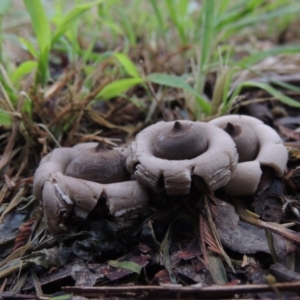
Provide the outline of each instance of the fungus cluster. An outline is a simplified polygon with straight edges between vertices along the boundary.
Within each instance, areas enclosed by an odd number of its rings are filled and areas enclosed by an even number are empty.
[[[168,195],[184,195],[189,194],[192,180],[197,177],[201,178],[210,192],[225,186],[225,191],[230,195],[249,195],[254,193],[260,180],[262,172],[261,166],[267,166],[273,169],[278,176],[282,176],[287,162],[287,152],[278,134],[271,128],[255,118],[246,116],[232,115],[213,119],[210,123],[186,121],[160,122],[148,127],[139,133],[123,155],[120,151],[109,149],[102,144],[90,143],[80,144],[71,148],[58,148],[43,158],[34,176],[34,195],[43,202],[44,216],[47,229],[54,234],[58,233],[65,229],[65,221],[71,213],[84,218],[91,212],[101,197],[105,197],[107,205],[111,214],[117,217],[135,209],[146,207],[148,199],[147,189],[159,192],[165,190]],[[135,180],[130,180],[130,173],[134,176]]]

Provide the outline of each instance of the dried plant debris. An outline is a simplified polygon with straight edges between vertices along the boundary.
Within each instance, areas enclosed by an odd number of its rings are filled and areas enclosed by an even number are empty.
[[[0,238],[0,243],[1,247],[0,256],[3,259],[10,253],[13,247],[15,239],[17,235],[18,230],[23,223],[28,217],[28,212],[12,212],[8,214],[7,215],[0,226],[1,235]]]
[[[278,282],[299,282],[300,280],[300,275],[299,273],[289,269],[283,265],[278,263],[276,263],[270,266],[269,272],[275,276]]]
[[[284,214],[288,210],[283,208],[283,202],[280,197],[284,194],[282,179],[274,178],[274,174],[268,170],[263,173],[261,180],[256,193],[253,200],[252,205],[254,212],[260,216],[262,220],[273,222],[280,223]]]
[[[264,229],[259,228],[250,224],[248,224],[239,220],[239,216],[235,212],[233,206],[225,202],[218,202],[217,206],[217,210],[218,210],[216,223],[218,232],[221,240],[224,245],[230,249],[238,252],[242,254],[254,254],[260,252],[270,253],[269,245],[266,239]],[[274,246],[277,253],[279,257],[285,257],[295,248],[287,249],[285,239],[279,236],[274,234],[273,236],[274,240]]]

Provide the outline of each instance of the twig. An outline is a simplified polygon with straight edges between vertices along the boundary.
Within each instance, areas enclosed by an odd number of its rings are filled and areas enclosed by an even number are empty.
[[[177,285],[151,286],[123,286],[115,287],[117,286],[109,287],[62,287],[62,290],[68,293],[73,293],[77,295],[88,297],[107,296],[105,297],[121,296],[128,296],[135,297],[143,295],[146,295],[148,299],[155,296],[161,298],[166,297],[173,298],[173,297],[186,299],[187,297],[195,299],[203,298],[208,299],[224,297],[225,296],[231,296],[235,294],[254,293],[269,292],[273,289],[267,284],[258,284],[254,285],[246,284],[247,285],[224,286],[217,286],[203,287],[195,286],[185,287]],[[296,282],[294,283],[277,283],[273,285],[280,291],[289,291],[300,292],[300,282]]]

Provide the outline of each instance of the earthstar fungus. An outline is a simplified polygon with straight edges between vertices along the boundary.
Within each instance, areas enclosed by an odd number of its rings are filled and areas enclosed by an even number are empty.
[[[39,166],[34,175],[34,194],[36,198],[42,201],[46,227],[52,234],[57,234],[66,229],[65,223],[71,214],[84,218],[94,209],[100,198],[106,198],[106,204],[112,216],[122,217],[128,212],[147,207],[148,195],[144,186],[156,192],[166,191],[168,195],[184,195],[189,194],[192,180],[196,177],[200,177],[211,192],[223,187],[228,195],[252,195],[256,190],[262,174],[262,165],[272,168],[278,176],[282,176],[287,162],[287,151],[277,133],[273,129],[257,119],[249,116],[231,115],[214,119],[208,123],[187,121],[159,122],[148,127],[139,133],[126,151],[109,149],[102,144],[92,143],[79,144],[71,148],[59,148],[54,150],[42,159]],[[137,181],[129,181],[131,172]]]
[[[165,122],[159,122],[146,128],[137,135],[135,140],[128,149],[126,162],[127,168],[135,177],[138,182],[157,192],[161,191],[164,188],[169,195],[184,195],[189,193],[192,179],[192,176],[198,176],[202,178],[209,189],[213,191],[225,185],[233,175],[237,164],[238,157],[235,145],[229,135],[219,128],[210,124],[201,122],[183,121]],[[161,185],[161,179],[164,183],[164,186]]]
[[[137,181],[123,181],[129,179],[129,174],[125,168],[125,158],[121,153],[115,150],[111,150],[95,143],[83,143],[70,148],[59,148],[54,150],[42,159],[39,166],[34,175],[34,183],[33,192],[36,198],[42,201],[45,222],[47,230],[54,234],[57,234],[66,229],[65,221],[72,213],[84,219],[94,208],[97,204],[100,198],[105,197],[107,206],[110,212],[113,216],[118,217],[123,215],[130,211],[147,206],[148,196],[144,188]]]
[[[253,117],[242,115],[229,115],[217,118],[209,122],[210,124],[215,125],[223,129],[231,136],[236,145],[239,156],[239,162],[235,174],[225,187],[226,193],[233,196],[242,195],[250,195],[255,193],[262,174],[261,166],[267,166],[273,169],[277,176],[281,177],[284,172],[288,158],[288,153],[280,137],[276,131],[258,119]]]

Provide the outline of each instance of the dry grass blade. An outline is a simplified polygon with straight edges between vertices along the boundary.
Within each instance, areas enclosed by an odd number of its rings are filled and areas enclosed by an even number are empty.
[[[89,108],[86,109],[86,110],[90,118],[94,121],[100,125],[110,129],[118,129],[122,131],[124,131],[130,134],[134,133],[137,129],[133,127],[125,126],[119,126],[112,123],[108,121],[98,113],[95,111]]]
[[[6,277],[3,281],[3,282],[0,288],[0,294],[1,292],[1,295],[4,290],[6,286],[7,282],[7,278]]]
[[[3,154],[1,157],[0,162],[0,170],[2,170],[5,165],[10,161],[12,155],[12,151],[14,147],[16,141],[16,137],[19,127],[19,121],[17,117],[15,117],[13,122],[11,135],[10,136],[9,138]]]
[[[76,71],[71,71],[73,72],[64,72],[64,73],[60,79],[58,80],[51,86],[49,88],[44,95],[45,99],[48,99],[55,96],[58,92],[66,86],[70,79],[74,76],[75,72]]]
[[[162,104],[162,100],[161,102],[159,98],[158,98],[156,93],[151,82],[148,79],[147,81],[146,71],[144,67],[143,69],[142,67],[143,73],[143,78],[144,76],[145,83],[148,89],[156,103],[156,104],[160,111],[163,117],[164,121],[168,121],[169,119],[169,117],[167,113],[166,112],[165,108]],[[141,64],[142,66],[143,67],[143,64]]]
[[[97,95],[105,86],[111,82],[112,81],[108,78],[107,78],[103,80],[100,85],[99,85],[88,95],[84,101],[85,105],[86,104],[92,101]]]
[[[294,271],[295,271],[296,259],[296,253],[292,253],[292,254],[286,257],[286,266],[289,270]],[[287,245],[287,247],[289,247],[291,242],[290,241],[286,241]]]
[[[2,188],[0,192],[0,206],[3,202],[3,201],[5,198],[7,194],[10,191],[8,186],[5,184],[2,186]]]
[[[58,148],[62,147],[61,146],[59,142],[58,141],[50,131],[44,124],[34,124],[37,126],[43,128],[55,143]]]
[[[17,282],[14,287],[13,287],[11,291],[15,293],[20,293],[22,288],[24,285],[26,281],[28,276],[28,272],[25,272]]]
[[[14,112],[15,110],[12,103],[9,98],[8,93],[7,95],[6,90],[3,85],[1,81],[0,82],[0,89],[1,93],[3,93],[6,106],[7,110],[11,112]],[[11,89],[13,89],[13,87],[10,82],[9,77],[6,72],[4,67],[1,63],[0,66],[0,70],[2,75],[5,79],[6,83],[8,83],[9,84]]]
[[[10,262],[14,260],[22,257],[28,249],[30,249],[32,245],[33,244],[29,243],[17,249],[3,260],[0,263],[0,268],[1,268]]]
[[[77,134],[78,138],[76,139],[78,139],[77,143],[93,142],[97,142],[104,143],[112,147],[116,147],[119,145],[116,143],[120,142],[120,139],[107,138],[99,136],[98,135],[103,131],[101,130],[99,131],[97,131],[91,134],[86,134],[80,135],[82,134]]]
[[[218,114],[219,108],[222,102],[224,90],[225,88],[227,78],[230,70],[226,67],[224,67],[221,71],[217,78],[211,104],[211,115],[213,116]]]
[[[217,231],[215,224],[212,217],[211,207],[210,203],[215,201],[212,195],[209,196],[209,200],[207,195],[205,195],[204,198],[205,207],[205,211],[207,216],[208,223],[212,234],[217,245],[223,257],[230,268],[234,271],[234,270],[233,266],[229,257],[224,250]],[[211,198],[211,202],[210,200]]]
[[[208,251],[208,255],[209,263],[208,267],[211,275],[215,283],[219,285],[224,285],[228,283],[227,277],[226,276],[226,272],[221,257],[220,259],[220,255],[216,255],[215,253]]]
[[[31,262],[23,262],[19,259],[15,259],[10,262],[0,267],[0,278],[4,278],[12,274],[30,266]]]
[[[283,237],[287,239],[295,242],[300,244],[300,234],[296,232],[286,228],[280,224],[268,222],[256,218],[250,213],[249,213],[239,201],[235,199],[233,204],[236,210],[236,211],[240,218],[249,223],[262,228],[267,229],[274,233],[278,234]]]
[[[2,214],[0,220],[0,224],[2,223],[6,215],[10,212],[21,203],[22,199],[26,192],[26,188],[24,187],[22,187],[9,204],[5,210]]]
[[[28,162],[30,153],[29,146],[26,144],[24,148],[22,157],[23,157],[22,161],[19,167],[16,175],[14,176],[15,180],[19,178],[20,177],[22,173],[28,165]]]
[[[1,295],[2,299],[5,300],[49,300],[49,297],[39,297],[35,295],[15,294],[17,293],[9,292],[3,292]],[[54,297],[53,299],[55,299]],[[69,300],[68,298],[67,300]]]
[[[84,103],[83,102],[81,103],[69,103],[64,106],[61,110],[55,117],[48,125],[49,129],[50,128],[54,125],[62,121],[63,117],[67,116],[68,115],[74,115],[74,113],[78,113],[81,112],[84,107]]]
[[[169,274],[170,279],[173,284],[177,283],[176,277],[175,276],[173,272],[171,263],[169,251],[170,251],[170,247],[172,240],[171,232],[172,222],[170,224],[163,240],[160,245],[159,254],[158,253],[159,257],[158,258],[164,265]]]
[[[278,260],[275,247],[274,244],[273,236],[271,232],[269,230],[265,229],[265,232],[268,244],[271,254],[273,261],[273,263],[276,263]]]
[[[32,277],[36,292],[37,296],[39,297],[43,296],[43,293],[40,282],[36,274],[32,269],[30,272]]]

